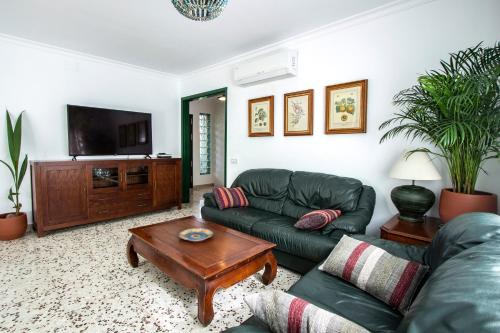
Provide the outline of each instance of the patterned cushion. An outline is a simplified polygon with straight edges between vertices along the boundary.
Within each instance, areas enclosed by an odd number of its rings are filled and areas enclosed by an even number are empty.
[[[220,210],[228,208],[239,207],[244,207],[249,206],[249,202],[246,197],[243,191],[240,187],[235,188],[231,188],[217,187],[213,191],[217,204]]]
[[[388,304],[402,313],[406,313],[413,299],[413,297],[418,287],[428,270],[428,267],[416,262],[412,262],[392,255],[382,249],[365,242],[354,239],[344,235],[337,245],[326,260],[319,268],[321,270],[336,276],[340,277]]]
[[[322,333],[330,332],[335,333],[369,333],[366,329],[338,315],[322,309],[304,300],[281,291],[267,291],[246,297],[245,301],[248,305],[255,316],[268,324],[273,333],[303,333],[307,332]]]
[[[317,230],[324,227],[336,219],[341,215],[341,210],[336,210],[325,209],[323,210],[316,210],[306,214],[302,216],[299,220],[294,226],[299,229],[313,230]]]

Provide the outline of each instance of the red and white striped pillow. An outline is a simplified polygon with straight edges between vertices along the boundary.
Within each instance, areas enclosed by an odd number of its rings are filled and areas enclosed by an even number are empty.
[[[316,230],[321,229],[336,219],[341,215],[341,211],[339,210],[323,209],[325,210],[316,210],[306,214],[301,217],[294,226],[299,229],[312,230]]]
[[[337,245],[326,260],[319,268],[321,270],[341,278],[351,283],[394,308],[399,310],[402,314],[406,313],[413,299],[414,294],[429,268],[419,263],[406,260],[392,255],[380,248],[366,242],[360,241],[344,235]]]
[[[302,299],[280,291],[272,291],[272,290],[248,296],[244,299],[254,315],[268,324],[272,332],[279,333],[329,333],[333,332],[342,333],[369,333],[366,329],[351,321],[334,313],[322,309]]]
[[[236,207],[242,207],[249,206],[249,202],[245,195],[243,191],[240,187],[235,188],[231,188],[217,187],[213,191],[217,204],[220,210]]]

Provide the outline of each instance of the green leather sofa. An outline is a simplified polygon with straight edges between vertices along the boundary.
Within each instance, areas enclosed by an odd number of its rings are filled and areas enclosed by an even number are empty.
[[[365,236],[355,236],[376,245],[397,256],[421,262],[430,266],[430,272],[412,304],[409,311],[404,317],[384,303],[344,281],[314,268],[299,280],[288,292],[327,310],[338,314],[364,327],[372,332],[438,333],[445,332],[500,333],[500,216],[488,213],[469,213],[461,216],[451,221],[441,228],[429,246],[425,247],[411,246]],[[226,331],[233,333],[258,333],[269,332],[267,325],[254,316],[241,325]]]
[[[375,203],[375,193],[372,187],[363,185],[359,180],[318,173],[304,172],[296,172],[280,169],[254,169],[241,173],[234,182],[231,187],[241,187],[249,201],[250,207],[219,210],[212,193],[204,194],[204,206],[201,210],[202,217],[206,220],[215,222],[277,244],[277,248],[274,252],[279,264],[303,274],[325,259],[344,234],[363,234],[372,216]],[[301,216],[313,210],[326,208],[340,209],[343,215],[321,231],[310,231],[298,230],[293,226]]]

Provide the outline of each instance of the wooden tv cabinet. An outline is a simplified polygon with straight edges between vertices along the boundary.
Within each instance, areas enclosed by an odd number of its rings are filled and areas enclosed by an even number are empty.
[[[34,227],[39,237],[43,236],[49,231],[118,218],[175,207],[181,208],[182,201],[181,170],[181,159],[173,158],[171,159],[132,159],[63,161],[31,161],[31,167]]]

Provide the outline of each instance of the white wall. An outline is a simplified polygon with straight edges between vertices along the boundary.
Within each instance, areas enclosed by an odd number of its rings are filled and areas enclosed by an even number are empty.
[[[368,229],[372,233],[377,233],[379,227],[396,211],[390,199],[390,189],[404,182],[388,178],[388,171],[404,149],[412,145],[401,138],[382,144],[378,144],[381,134],[377,127],[397,110],[391,103],[393,97],[397,92],[414,84],[418,74],[437,67],[440,59],[446,58],[447,54],[485,41],[487,45],[492,45],[499,36],[500,24],[498,17],[500,2],[496,0],[441,0],[395,12],[381,13],[352,22],[346,22],[317,33],[309,38],[304,37],[290,40],[276,47],[287,46],[299,50],[299,77],[244,88],[235,86],[231,79],[231,62],[186,76],[182,79],[181,95],[185,96],[228,86],[228,160],[237,159],[238,164],[228,164],[228,184],[242,171],[252,168],[270,167],[323,172],[357,178],[376,189],[377,201],[374,217]],[[339,135],[324,135],[324,86],[361,79],[368,79],[368,126],[366,134]],[[315,91],[314,136],[283,137],[283,94],[311,88]],[[275,95],[275,137],[251,138],[247,137],[247,99]],[[500,162],[491,160],[485,167],[490,176],[481,176],[478,186],[481,190],[500,193]],[[438,194],[441,188],[450,185],[445,169],[439,164],[444,181],[421,182]],[[437,215],[435,206],[431,214]]]
[[[72,104],[121,109],[153,113],[153,148],[155,153],[164,152],[180,155],[180,112],[179,83],[178,78],[155,72],[99,59],[65,52],[22,42],[12,39],[0,38],[0,158],[5,160],[8,156],[5,134],[4,109],[8,108],[11,113],[17,116],[22,110],[26,110],[24,115],[22,152],[29,155],[30,160],[61,159],[68,159],[66,104]],[[6,168],[0,166],[0,212],[10,211],[10,204],[5,198],[12,181]],[[23,208],[31,218],[30,177],[28,173],[21,189]]]
[[[209,184],[214,184],[217,186],[224,186],[224,138],[225,134],[224,113],[224,109],[225,103],[218,100],[216,96],[204,99],[192,101],[189,106],[189,110],[193,117],[193,186],[197,186]],[[200,113],[207,113],[211,115],[211,140],[212,145],[211,164],[211,173],[207,175],[200,175],[200,162],[199,147],[200,143],[199,138],[199,117]]]

